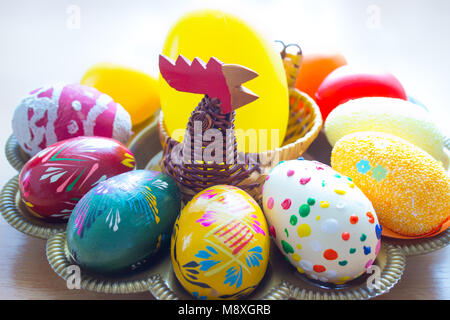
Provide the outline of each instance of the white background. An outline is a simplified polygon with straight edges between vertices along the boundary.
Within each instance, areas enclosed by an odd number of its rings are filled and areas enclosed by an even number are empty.
[[[382,68],[395,74],[403,84],[409,94],[423,102],[429,109],[444,132],[448,135],[450,89],[448,80],[450,75],[450,0],[335,0],[273,1],[215,1],[71,0],[7,1],[1,0],[0,8],[0,146],[3,150],[6,140],[11,133],[11,121],[13,110],[25,93],[44,84],[58,82],[77,82],[88,67],[94,63],[108,61],[130,66],[158,76],[157,59],[170,26],[185,12],[198,8],[211,7],[234,13],[242,17],[264,34],[270,42],[276,39],[299,43],[305,52],[329,50],[339,50],[344,54],[350,64],[365,67]],[[0,184],[4,184],[16,172],[7,164],[2,149],[0,154]],[[71,15],[74,7],[80,14],[79,26],[71,24]]]

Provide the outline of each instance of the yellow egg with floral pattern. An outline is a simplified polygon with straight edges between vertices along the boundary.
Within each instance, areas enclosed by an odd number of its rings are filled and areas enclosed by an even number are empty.
[[[177,278],[183,287],[194,297],[198,299],[236,299],[247,296],[256,288],[266,272],[269,256],[270,241],[266,220],[259,206],[250,195],[236,187],[224,185],[217,185],[204,190],[196,195],[183,209],[175,224],[171,242],[171,255],[173,267]]]

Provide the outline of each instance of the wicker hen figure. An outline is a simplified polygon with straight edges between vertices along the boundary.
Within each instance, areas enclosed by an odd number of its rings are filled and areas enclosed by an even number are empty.
[[[191,62],[181,55],[174,61],[160,54],[159,65],[161,75],[171,87],[179,91],[206,95],[192,113],[189,119],[183,142],[179,143],[169,138],[164,147],[164,152],[161,164],[162,170],[176,180],[180,188],[184,201],[189,201],[197,193],[211,186],[222,184],[238,186],[252,195],[259,201],[258,188],[259,184],[258,180],[260,168],[257,163],[251,164],[248,157],[238,153],[234,128],[235,110],[259,98],[247,89],[240,85],[258,76],[256,72],[238,65],[225,64],[212,56],[206,65],[201,59],[196,58]],[[210,129],[214,129],[215,134],[211,138]],[[210,155],[214,160],[207,158],[206,154]]]

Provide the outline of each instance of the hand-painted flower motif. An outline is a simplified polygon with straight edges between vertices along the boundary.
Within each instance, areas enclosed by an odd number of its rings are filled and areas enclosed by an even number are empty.
[[[367,160],[362,159],[357,163],[356,164],[357,171],[363,174],[366,174],[369,170],[370,172],[371,167],[369,161]]]
[[[207,271],[212,267],[217,264],[221,262],[220,260],[209,259],[212,258],[212,254],[217,255],[218,255],[218,253],[214,248],[210,246],[206,246],[206,250],[199,250],[197,254],[194,256],[200,259],[204,259],[205,260],[199,262],[200,267],[199,270],[202,271]]]
[[[242,284],[242,276],[243,278],[242,266],[239,265],[239,269],[235,269],[237,268],[234,266],[228,269],[226,273],[224,284],[226,284],[228,283],[230,287],[234,285],[235,285],[236,288],[239,288]]]
[[[260,262],[258,262],[263,260],[262,251],[263,251],[261,247],[259,246],[257,246],[253,248],[249,250],[248,249],[248,254],[246,258],[247,265],[251,268],[252,267],[258,267],[260,266]]]
[[[265,232],[264,231],[261,227],[261,223],[258,221],[258,217],[255,215],[253,214],[249,216],[252,218],[251,226],[256,233],[259,233],[265,236]]]
[[[196,220],[196,222],[201,224],[201,225],[205,227],[209,227],[212,224],[217,221],[215,213],[217,212],[209,210],[204,213],[200,219]]]
[[[372,171],[372,176],[377,182],[381,181],[386,178],[388,171],[387,169],[380,165],[377,165]]]
[[[101,215],[108,212],[104,221],[114,232],[118,230],[122,215],[120,211],[123,210],[130,212],[139,212],[140,214],[135,217],[135,222],[136,226],[153,224],[159,224],[161,218],[155,194],[156,190],[152,190],[153,183],[158,182],[159,178],[155,180],[142,178],[147,172],[130,171],[132,174],[115,176],[99,184],[88,193],[79,201],[79,205],[75,207],[72,213],[75,219],[75,226],[80,237],[84,236],[85,228],[87,228]],[[139,177],[141,177],[141,183],[139,184]],[[110,201],[114,198],[114,202]]]
[[[195,299],[202,300],[206,300],[207,298],[207,296],[200,296],[198,292],[192,292],[192,296],[193,295]]]
[[[144,265],[144,261],[151,261],[157,252],[167,248],[172,228],[180,209],[181,203],[179,192],[176,182],[169,177],[160,172],[155,179],[150,179],[152,172],[144,170],[134,170],[110,178],[92,189],[79,200],[70,217],[66,230],[68,251],[80,267],[101,274],[123,273],[135,270]],[[162,190],[153,186],[158,179],[167,182],[169,188]],[[109,192],[100,194],[95,192],[98,187]],[[123,188],[128,185],[128,189]]]
[[[218,194],[217,191],[211,188],[212,189],[207,189],[205,192],[198,194],[197,198],[200,199],[210,199],[214,197]]]
[[[90,190],[106,179],[134,169],[135,159],[128,149],[115,140],[99,137],[79,137],[73,139],[65,140],[43,150],[27,162],[23,169],[19,179],[19,187],[23,201],[27,206],[30,212],[39,217],[53,219],[68,219],[78,201]],[[109,190],[101,190],[106,193]]]

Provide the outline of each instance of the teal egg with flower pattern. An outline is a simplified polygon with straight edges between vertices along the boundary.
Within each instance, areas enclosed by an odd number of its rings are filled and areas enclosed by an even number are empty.
[[[102,182],[83,196],[74,209],[70,217],[67,227],[67,245],[71,258],[81,267],[96,273],[115,273],[130,272],[149,262],[160,249],[167,249],[173,226],[181,206],[180,193],[174,180],[165,174],[155,171],[137,170],[115,176]]]

